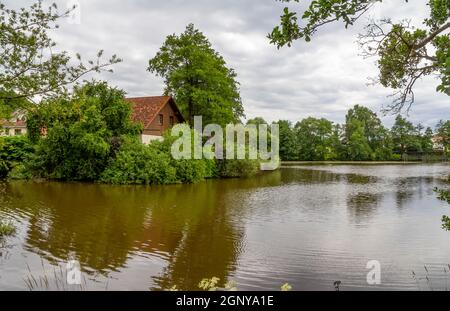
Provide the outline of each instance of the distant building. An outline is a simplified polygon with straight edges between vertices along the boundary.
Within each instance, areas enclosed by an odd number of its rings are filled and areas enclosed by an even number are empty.
[[[443,137],[438,135],[434,135],[431,140],[432,140],[433,146],[433,150],[440,151],[444,151],[445,149],[444,143],[444,139]]]
[[[132,104],[132,120],[142,124],[143,128],[141,135],[141,141],[146,144],[154,140],[161,140],[164,132],[172,127],[176,124],[181,123],[185,121],[175,102],[171,96],[154,96],[150,97],[129,98],[125,100]],[[6,120],[0,120],[0,136],[12,136],[23,135],[27,133],[27,126],[25,113],[21,111],[17,111],[13,113],[12,119]],[[41,135],[46,136],[47,132],[47,128],[41,128]]]
[[[16,111],[15,113],[14,111],[12,118],[8,120],[0,120],[0,136],[17,136],[26,134],[27,132],[26,116],[24,112],[22,111]]]
[[[164,132],[168,129],[179,123],[183,123],[185,121],[174,100],[171,96],[155,96],[153,97],[149,97],[127,98],[126,100],[132,104],[133,111],[132,116],[133,121],[142,124],[143,128],[141,135],[141,139],[142,143],[147,144],[153,140],[161,140]]]

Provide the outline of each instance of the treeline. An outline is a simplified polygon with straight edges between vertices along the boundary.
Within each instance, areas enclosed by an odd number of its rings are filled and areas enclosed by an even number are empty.
[[[286,161],[332,161],[336,160],[365,161],[377,161],[400,160],[404,154],[427,153],[433,153],[433,136],[439,136],[448,156],[450,152],[450,121],[440,121],[435,130],[429,127],[425,129],[421,124],[415,125],[402,116],[398,115],[392,128],[388,129],[382,123],[377,114],[365,107],[357,105],[347,112],[345,124],[336,124],[324,118],[319,119],[310,117],[302,120],[293,125],[290,121],[284,120],[278,121],[280,132],[280,159]],[[255,118],[247,122],[251,124],[267,123],[261,118]]]

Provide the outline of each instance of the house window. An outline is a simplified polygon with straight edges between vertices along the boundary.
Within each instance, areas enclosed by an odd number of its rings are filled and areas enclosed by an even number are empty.
[[[17,136],[22,134],[22,130],[20,129],[15,129],[14,131],[14,135],[16,135]]]
[[[170,116],[170,126],[173,126],[174,124],[174,117],[172,116]]]
[[[163,125],[164,119],[164,118],[163,114],[159,114],[159,125]]]

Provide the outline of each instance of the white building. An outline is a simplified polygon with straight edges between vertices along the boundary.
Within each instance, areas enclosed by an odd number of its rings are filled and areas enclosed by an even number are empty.
[[[26,118],[25,113],[21,111],[16,111],[15,113],[14,111],[12,118],[8,120],[0,120],[0,136],[14,136],[23,135],[27,133],[27,129]]]

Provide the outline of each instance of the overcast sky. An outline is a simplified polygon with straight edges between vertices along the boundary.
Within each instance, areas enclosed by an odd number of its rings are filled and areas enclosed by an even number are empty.
[[[346,31],[342,24],[333,24],[321,29],[312,42],[297,41],[291,48],[277,49],[269,43],[266,36],[278,22],[284,4],[273,0],[106,0],[82,0],[74,1],[56,0],[60,8],[65,8],[72,3],[79,3],[79,24],[70,24],[66,21],[60,24],[61,28],[53,34],[59,49],[71,52],[80,52],[84,58],[93,57],[98,49],[104,49],[107,55],[116,54],[125,60],[114,67],[114,74],[103,74],[101,78],[126,91],[131,96],[161,95],[164,87],[161,79],[146,71],[149,59],[155,55],[167,35],[182,32],[188,23],[194,23],[209,39],[214,47],[224,58],[229,66],[236,70],[241,87],[241,94],[247,118],[262,116],[268,121],[287,119],[295,122],[308,116],[324,117],[337,122],[342,122],[348,109],[357,103],[371,108],[381,116],[381,108],[389,103],[391,91],[378,86],[368,86],[368,77],[374,77],[377,73],[375,59],[362,59],[355,37],[362,29],[367,19],[362,20]],[[434,126],[441,119],[450,117],[450,97],[434,92],[438,81],[431,76],[416,84],[416,102],[409,116],[412,121]],[[368,16],[378,18],[388,16],[395,20],[409,18],[418,26],[428,13],[427,0],[414,0],[407,3],[397,0],[390,0],[378,5]],[[25,6],[34,1],[28,0],[5,0],[7,6]],[[386,125],[391,125],[393,116],[382,117]],[[302,6],[297,4],[296,8],[302,11]]]

